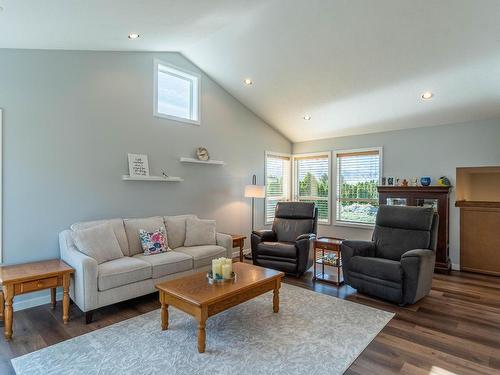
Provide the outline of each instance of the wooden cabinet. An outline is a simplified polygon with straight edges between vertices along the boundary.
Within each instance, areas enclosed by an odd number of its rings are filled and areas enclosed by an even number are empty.
[[[379,200],[379,204],[410,206],[431,207],[439,214],[439,219],[438,240],[436,252],[436,259],[435,272],[448,273],[451,268],[451,263],[449,257],[449,192],[452,187],[436,186],[430,186],[426,187],[420,186],[410,186],[406,187],[392,186],[378,186]]]

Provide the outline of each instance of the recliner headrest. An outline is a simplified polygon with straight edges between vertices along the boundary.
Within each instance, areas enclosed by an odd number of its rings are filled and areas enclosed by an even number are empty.
[[[292,219],[315,219],[315,203],[301,202],[278,202],[275,209],[275,218]]]
[[[434,213],[433,208],[427,207],[389,206],[391,205],[380,205],[378,211],[376,218],[376,225],[379,226],[413,230],[431,231]]]

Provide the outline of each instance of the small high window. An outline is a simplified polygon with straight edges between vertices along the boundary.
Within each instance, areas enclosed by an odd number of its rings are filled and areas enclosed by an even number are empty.
[[[154,68],[155,85],[154,106],[154,116],[200,125],[200,75],[178,68],[155,59]]]

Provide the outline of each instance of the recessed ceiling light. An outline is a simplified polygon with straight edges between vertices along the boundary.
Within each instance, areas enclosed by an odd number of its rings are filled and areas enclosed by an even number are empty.
[[[311,120],[311,116],[307,114],[303,116],[303,119],[308,121]]]
[[[434,95],[432,92],[428,91],[424,92],[421,96],[421,97],[423,100],[427,100],[431,99]]]
[[[253,83],[253,81],[249,78],[248,78],[244,79],[245,86],[246,85],[252,85]]]
[[[128,36],[128,38],[132,40],[137,39],[141,36],[140,35],[136,33],[130,33]]]

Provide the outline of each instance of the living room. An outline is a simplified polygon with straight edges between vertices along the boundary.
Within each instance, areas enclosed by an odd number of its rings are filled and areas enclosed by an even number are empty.
[[[500,3],[494,0],[382,1],[299,0],[131,1],[0,0],[0,127],[1,133],[0,317],[5,337],[0,340],[0,374],[205,374],[214,373],[333,374],[491,374],[500,372],[500,257],[499,252],[500,192]]]

